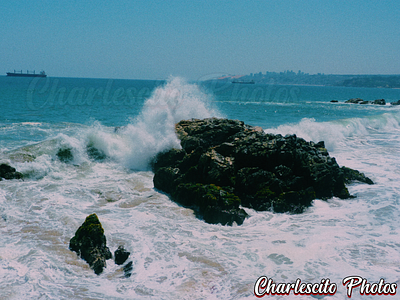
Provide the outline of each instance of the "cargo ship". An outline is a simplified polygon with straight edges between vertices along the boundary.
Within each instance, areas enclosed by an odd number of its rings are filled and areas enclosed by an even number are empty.
[[[23,73],[21,69],[21,71],[15,71],[14,69],[14,72],[6,72],[7,76],[20,77],[45,77],[47,76],[44,71],[38,72],[40,73],[35,73],[35,71],[31,72],[27,71],[26,73]]]

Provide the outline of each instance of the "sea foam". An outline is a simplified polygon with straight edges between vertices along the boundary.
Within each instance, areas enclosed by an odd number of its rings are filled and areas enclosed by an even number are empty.
[[[122,165],[134,170],[146,170],[150,159],[159,152],[169,149],[173,147],[180,148],[180,144],[175,133],[175,124],[181,120],[195,118],[203,118],[215,116],[219,116],[218,112],[210,107],[210,99],[208,95],[201,91],[197,85],[188,83],[184,80],[178,77],[174,77],[169,79],[165,85],[157,88],[146,101],[140,114],[126,126],[119,128],[115,132],[111,132],[97,123],[88,134],[89,141],[93,146],[102,151],[109,157],[117,161]]]

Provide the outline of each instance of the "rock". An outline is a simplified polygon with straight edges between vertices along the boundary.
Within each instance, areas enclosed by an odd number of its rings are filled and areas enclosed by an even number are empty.
[[[338,100],[332,100],[329,102],[334,103],[338,103]]]
[[[133,264],[131,260],[130,262],[129,262],[123,267],[124,275],[125,278],[129,278],[131,276],[133,268]]]
[[[360,171],[355,170],[345,167],[341,167],[341,169],[344,175],[346,185],[355,181],[356,181],[369,184],[373,184],[373,181],[367,177],[362,173],[358,172]]]
[[[346,101],[345,102],[345,103],[349,103],[358,104],[364,101],[363,99],[357,98],[354,98],[350,99]]]
[[[365,104],[382,105],[386,105],[386,101],[383,99],[377,99],[373,101],[364,101],[363,99],[357,98],[353,98],[346,101],[345,102],[345,103],[360,104]]]
[[[400,100],[399,100],[395,102],[392,102],[389,104],[394,105],[400,105]]]
[[[126,251],[123,246],[119,246],[117,250],[114,253],[114,259],[116,264],[118,265],[122,265],[128,258],[130,254],[130,252]]]
[[[372,104],[377,105],[386,105],[386,101],[383,99],[378,99],[373,101],[372,100]]]
[[[90,159],[101,162],[105,160],[107,157],[107,156],[103,151],[98,149],[93,146],[95,145],[89,144],[86,149],[87,151],[87,153]]]
[[[60,148],[56,154],[60,161],[66,163],[68,163],[72,161],[74,157],[73,158],[72,149],[70,148]]]
[[[202,218],[209,223],[220,223],[224,225],[242,224],[248,214],[239,206],[249,207],[258,210],[271,210],[277,212],[302,213],[316,198],[327,199],[334,196],[344,199],[352,197],[344,184],[354,180],[368,183],[369,179],[357,171],[347,168],[340,168],[335,159],[330,157],[323,142],[308,142],[293,135],[286,136],[267,134],[257,128],[247,125],[240,121],[234,120],[210,118],[202,120],[195,119],[182,121],[176,124],[176,133],[181,142],[182,149],[174,149],[158,154],[152,161],[151,165],[154,172],[154,187],[170,195],[171,199],[184,206],[194,208],[197,217]]]
[[[76,232],[74,237],[70,240],[69,249],[76,252],[81,258],[85,260],[94,271],[97,275],[101,274],[103,270],[106,266],[106,260],[112,258],[112,255],[109,249],[106,245],[106,238],[104,235],[104,230],[96,214],[92,214],[87,217],[85,221],[79,228]]]
[[[19,172],[16,171],[16,169],[8,165],[3,163],[4,164],[0,164],[0,180],[4,179],[8,180],[13,179],[21,179],[23,178],[23,174]]]

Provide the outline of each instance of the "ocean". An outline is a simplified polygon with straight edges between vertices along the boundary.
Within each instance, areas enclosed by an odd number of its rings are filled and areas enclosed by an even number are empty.
[[[390,103],[400,99],[400,89],[244,84],[235,84],[215,80],[190,82],[177,77],[162,81],[66,78],[13,78],[0,75],[0,163],[8,163],[24,174],[24,180],[0,180],[0,299],[257,299],[254,293],[255,282],[262,276],[282,284],[294,283],[298,278],[304,283],[321,283],[328,280],[337,286],[334,295],[314,294],[265,295],[263,299],[348,299],[348,285],[342,283],[347,276],[361,277],[374,289],[383,278],[384,283],[400,284],[400,106],[347,104],[343,102],[353,97],[367,100],[384,99]],[[154,189],[148,162],[158,152],[180,146],[174,131],[174,124],[182,119],[216,117],[238,119],[252,125],[262,127],[265,132],[285,135],[294,134],[308,141],[324,141],[330,155],[336,158],[337,164],[359,170],[374,181],[374,185],[354,183],[347,187],[356,198],[344,200],[333,198],[326,201],[318,199],[302,214],[259,212],[245,208],[250,217],[240,226],[213,225],[196,218],[192,210],[174,203],[168,196]],[[68,249],[69,242],[86,217],[96,212],[105,231],[108,246],[113,253],[120,244],[131,253],[129,259],[133,264],[132,275],[126,279],[121,267],[109,259],[102,275],[96,275],[82,259]],[[362,294],[359,286],[353,289],[351,299],[395,299],[391,296]],[[108,156],[105,160],[95,161],[87,155],[88,144],[98,148]],[[55,154],[62,148],[72,148],[73,160],[68,163],[60,161]]]

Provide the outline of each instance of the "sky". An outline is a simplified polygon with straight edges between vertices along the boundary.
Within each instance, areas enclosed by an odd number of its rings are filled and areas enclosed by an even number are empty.
[[[165,79],[172,75],[194,80],[226,74],[237,75],[271,71],[278,72],[287,70],[300,71],[312,74],[320,73],[331,74],[400,74],[400,1],[396,0],[249,0],[218,0],[120,1],[30,0],[0,0],[0,76],[12,70],[45,70],[48,76],[69,77],[136,79]]]

